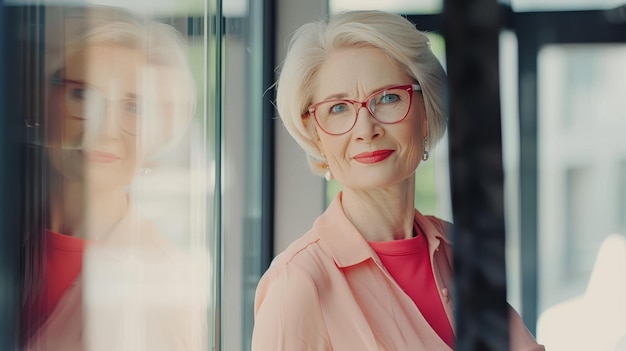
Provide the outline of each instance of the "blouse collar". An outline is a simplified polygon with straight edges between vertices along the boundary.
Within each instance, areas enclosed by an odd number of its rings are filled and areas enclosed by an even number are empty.
[[[340,192],[331,203],[327,209],[313,224],[313,230],[318,233],[322,244],[328,248],[334,260],[338,267],[343,268],[358,264],[368,259],[373,259],[380,264],[378,257],[363,237],[346,216],[343,210],[342,203],[342,193]],[[431,260],[434,253],[439,247],[442,240],[450,245],[450,242],[442,231],[434,225],[432,221],[415,210],[415,220],[418,225],[427,238]]]

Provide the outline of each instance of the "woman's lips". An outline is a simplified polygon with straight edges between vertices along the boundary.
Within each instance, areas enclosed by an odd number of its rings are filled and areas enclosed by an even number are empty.
[[[392,154],[395,150],[378,150],[371,152],[365,152],[358,154],[353,157],[356,161],[365,164],[371,164],[380,162],[384,160]]]
[[[94,151],[90,152],[85,152],[86,157],[89,161],[103,163],[111,163],[116,161],[120,159],[120,157],[114,154],[106,152],[98,151]]]

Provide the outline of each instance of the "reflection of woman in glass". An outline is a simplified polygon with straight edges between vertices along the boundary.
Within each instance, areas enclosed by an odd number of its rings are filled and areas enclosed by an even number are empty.
[[[143,257],[153,255],[165,260],[176,258],[175,252],[149,221],[143,219],[132,205],[127,189],[144,163],[158,155],[182,135],[193,112],[195,95],[190,71],[178,34],[170,26],[144,21],[137,21],[115,9],[91,9],[83,12],[79,17],[62,21],[63,30],[61,38],[60,60],[52,61],[51,78],[47,81],[44,156],[48,165],[40,174],[43,199],[38,211],[44,214],[39,225],[33,225],[27,243],[26,299],[22,333],[29,349],[65,350],[72,349],[119,349],[131,340],[142,349],[192,349],[193,341],[186,334],[190,330],[180,321],[192,319],[179,313],[184,309],[170,308],[136,310],[138,304],[109,296],[117,291],[123,294],[133,290],[122,286],[117,290],[110,288],[110,284],[144,276],[122,273],[146,267]],[[140,334],[123,339],[124,333]],[[95,276],[86,271],[105,272]],[[101,292],[104,288],[111,289],[108,294]],[[129,326],[130,321],[140,326]],[[91,269],[85,267],[88,259]]]

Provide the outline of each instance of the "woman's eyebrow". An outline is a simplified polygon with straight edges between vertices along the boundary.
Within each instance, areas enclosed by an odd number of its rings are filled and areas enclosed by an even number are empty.
[[[340,99],[344,99],[349,95],[346,93],[334,93],[322,99],[321,101],[333,100]]]
[[[341,99],[344,99],[348,98],[349,94],[345,93],[334,93],[321,100],[322,101]],[[385,84],[369,91],[366,97],[370,97],[373,93],[379,92],[394,86],[399,85],[397,84]]]
[[[62,84],[74,84],[84,86],[89,86],[89,85],[86,81],[80,80],[76,80],[64,78],[54,78],[52,79],[59,82]]]

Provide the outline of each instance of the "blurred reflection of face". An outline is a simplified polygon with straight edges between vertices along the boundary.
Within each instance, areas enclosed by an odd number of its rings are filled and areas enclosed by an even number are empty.
[[[145,65],[145,59],[140,51],[111,45],[93,45],[66,57],[65,70],[53,79],[50,103],[52,109],[47,134],[50,159],[53,167],[68,180],[84,180],[87,187],[123,187],[129,184],[137,171],[140,160],[141,113],[139,106],[142,93],[138,90],[139,74]]]

